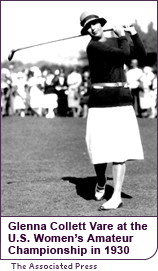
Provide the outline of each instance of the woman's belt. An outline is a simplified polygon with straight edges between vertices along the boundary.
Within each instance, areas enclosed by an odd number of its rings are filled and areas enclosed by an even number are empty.
[[[96,89],[102,89],[106,87],[127,87],[127,83],[125,82],[112,82],[108,83],[96,83],[92,84],[92,87]]]
[[[122,83],[121,82],[122,86],[118,86],[118,85],[113,86],[112,84],[116,84],[114,83],[110,83],[110,86],[100,86],[99,83],[97,88],[97,84],[93,84],[92,88],[91,88],[88,106],[91,107],[110,107],[117,106],[132,105],[133,101],[133,100],[130,89],[129,88],[125,86],[126,85]]]

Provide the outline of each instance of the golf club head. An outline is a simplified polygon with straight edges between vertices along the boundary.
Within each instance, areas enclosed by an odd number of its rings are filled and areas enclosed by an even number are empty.
[[[15,51],[14,49],[12,50],[11,50],[8,56],[8,60],[11,61],[14,55]]]

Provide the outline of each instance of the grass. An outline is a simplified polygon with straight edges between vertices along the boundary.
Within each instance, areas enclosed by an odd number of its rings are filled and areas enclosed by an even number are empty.
[[[85,142],[85,136],[86,120],[81,118],[77,119],[69,117],[57,117],[53,119],[30,117],[21,118],[19,117],[6,117],[1,120],[1,215],[4,216],[157,216],[157,119],[138,119],[145,156],[145,160],[136,162],[128,162],[126,175],[122,193],[123,202],[124,204],[122,208],[116,210],[105,212],[99,212],[98,208],[102,203],[94,200],[94,190],[96,179],[93,167],[89,160]],[[108,180],[105,198],[107,199],[111,196],[113,189],[113,182],[111,172],[111,164],[109,164],[107,171]]]

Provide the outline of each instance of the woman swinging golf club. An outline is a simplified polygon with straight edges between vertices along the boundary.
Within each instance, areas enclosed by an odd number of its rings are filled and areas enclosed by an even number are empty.
[[[80,15],[80,22],[82,27],[81,34],[89,34],[91,39],[87,47],[87,53],[91,77],[91,82],[92,86],[89,101],[89,109],[87,121],[86,138],[87,147],[89,155],[97,176],[97,182],[95,190],[95,196],[96,200],[102,200],[105,193],[106,179],[105,175],[107,163],[112,163],[112,170],[114,185],[114,191],[112,197],[101,206],[98,210],[105,210],[116,209],[122,206],[121,191],[125,174],[127,160],[144,159],[143,150],[137,121],[132,104],[132,99],[130,91],[127,87],[123,68],[125,63],[131,58],[132,49],[137,59],[144,59],[146,55],[144,47],[134,27],[135,26],[115,27],[113,30],[118,37],[106,38],[102,28],[106,23],[105,18],[100,18],[94,13],[86,11]],[[125,34],[125,30],[129,33],[133,43],[133,48],[131,48]]]

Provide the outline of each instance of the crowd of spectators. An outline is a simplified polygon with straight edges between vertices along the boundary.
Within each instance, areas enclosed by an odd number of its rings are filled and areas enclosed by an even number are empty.
[[[53,73],[50,69],[46,69],[42,71],[36,66],[34,66],[28,70],[21,71],[14,73],[5,68],[1,69],[1,117],[15,115],[23,117],[27,115],[38,116],[43,116],[47,118],[53,118],[56,116],[65,116],[82,117],[86,117],[87,109],[85,105],[89,100],[85,100],[83,103],[82,97],[86,96],[89,89],[89,72],[85,72],[82,74],[75,68],[66,76],[63,69],[56,69]]]
[[[53,118],[57,116],[87,117],[88,107],[88,102],[90,87],[90,75],[88,70],[84,71],[83,73],[79,72],[77,68],[72,69],[70,73],[66,75],[64,69],[57,69],[53,72],[49,69],[40,70],[36,65],[31,68],[15,73],[5,68],[1,68],[1,117],[15,115],[23,117],[27,115],[44,117],[49,118]],[[131,67],[125,66],[125,70],[127,79],[127,83],[131,90],[133,98],[133,103],[137,117],[142,117],[157,118],[157,74],[155,70],[147,66],[142,69],[138,68],[138,60],[131,60]]]
[[[148,66],[143,67],[142,69],[138,67],[138,63],[137,59],[132,59],[131,61],[131,65],[128,69],[126,66],[126,75],[127,83],[131,90],[131,93],[133,97],[133,103],[136,115],[139,117],[143,117],[156,118],[157,116],[157,73],[155,69]]]

